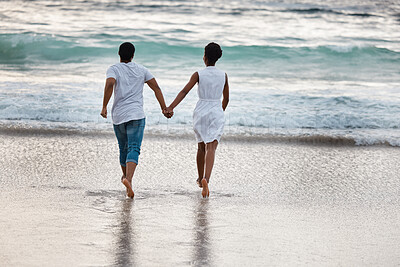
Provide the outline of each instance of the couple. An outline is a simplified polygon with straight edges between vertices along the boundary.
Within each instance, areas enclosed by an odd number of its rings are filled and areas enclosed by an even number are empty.
[[[194,111],[193,118],[195,135],[198,143],[197,160],[198,177],[197,182],[202,189],[202,194],[204,198],[209,196],[209,189],[208,185],[214,162],[216,148],[224,129],[224,113],[229,101],[229,88],[227,75],[215,67],[215,63],[222,55],[222,51],[219,45],[215,43],[209,43],[205,48],[203,60],[207,68],[194,73],[187,84],[179,93],[169,107],[166,106],[162,92],[153,75],[144,67],[132,61],[136,49],[132,43],[126,42],[119,46],[120,62],[108,68],[106,75],[106,81],[101,116],[107,119],[107,105],[114,91],[114,102],[112,108],[112,118],[114,131],[118,141],[120,156],[120,163],[123,174],[121,181],[126,187],[128,197],[133,198],[132,179],[138,162],[145,124],[145,116],[143,108],[143,88],[145,82],[153,90],[163,113],[168,118],[173,117],[174,109],[185,97],[194,86],[198,82],[198,90],[199,100]],[[222,94],[223,99],[221,104]]]

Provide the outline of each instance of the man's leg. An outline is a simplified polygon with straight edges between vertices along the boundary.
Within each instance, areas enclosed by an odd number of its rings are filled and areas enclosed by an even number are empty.
[[[126,166],[122,166],[121,164],[121,168],[123,173],[123,178],[126,178]],[[126,162],[126,159],[125,160]]]
[[[121,169],[123,173],[123,177],[126,177],[126,167],[127,147],[127,140],[126,129],[124,124],[119,124],[121,125],[114,125],[114,131],[117,138],[119,149],[120,154],[119,157],[121,168]]]
[[[205,197],[209,196],[209,190],[208,185],[213,167],[215,158],[215,152],[218,145],[218,140],[213,140],[215,141],[206,144],[206,148],[205,165],[205,176],[202,180],[202,184],[203,188],[202,193],[203,197]]]
[[[132,180],[137,164],[138,163],[132,162],[127,162],[126,171],[126,178],[132,185]]]
[[[126,161],[126,178],[132,186],[132,179],[136,168],[138,163],[140,153],[141,145],[143,138],[145,123],[145,118],[140,120],[136,120],[128,122],[127,127],[128,150]]]
[[[126,129],[126,124],[124,123],[119,125],[114,125],[114,131],[118,141],[120,156],[120,163],[123,174],[121,181],[125,186],[127,191],[127,195],[130,197],[133,197],[133,191],[132,191],[130,183],[127,182],[126,177],[126,161],[128,149],[128,141]]]
[[[201,181],[204,177],[204,173],[205,157],[206,150],[205,149],[205,143],[203,142],[199,143],[198,144],[197,157],[197,161],[198,177],[197,182],[200,188],[201,187],[202,187]]]
[[[122,166],[121,164],[121,169],[123,173],[122,178],[121,176],[121,181],[123,184],[123,179],[126,179],[126,166]],[[128,191],[129,191],[127,187],[127,193],[128,195]],[[126,159],[125,160],[126,162]]]

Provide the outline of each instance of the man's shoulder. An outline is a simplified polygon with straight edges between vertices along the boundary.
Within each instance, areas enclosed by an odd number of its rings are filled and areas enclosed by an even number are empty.
[[[134,62],[132,62],[135,66],[136,67],[141,70],[143,71],[148,69],[144,66],[138,63]]]
[[[149,73],[149,70],[144,66],[135,62],[129,62],[128,64],[124,63],[117,63],[113,65],[109,66],[108,71],[110,71],[122,73],[126,72],[129,68],[138,74],[140,73],[144,74]]]
[[[116,63],[108,67],[110,68],[108,69],[112,68],[116,68],[120,67],[121,63],[119,62],[120,63]]]
[[[116,71],[114,70],[118,69],[118,63],[117,63],[115,64],[114,64],[108,67],[107,70],[108,71]]]

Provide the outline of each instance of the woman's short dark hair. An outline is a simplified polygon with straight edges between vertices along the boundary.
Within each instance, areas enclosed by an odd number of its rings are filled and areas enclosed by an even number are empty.
[[[222,55],[222,50],[220,46],[216,43],[212,42],[205,47],[205,56],[209,62],[207,63],[212,65],[215,64]]]
[[[119,55],[122,60],[131,60],[134,54],[135,50],[135,48],[133,44],[129,42],[125,42],[121,44],[119,48]]]

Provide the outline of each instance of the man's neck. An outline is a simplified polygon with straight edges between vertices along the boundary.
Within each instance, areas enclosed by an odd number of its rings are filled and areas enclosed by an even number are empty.
[[[127,63],[131,62],[131,60],[120,60],[121,63]]]

